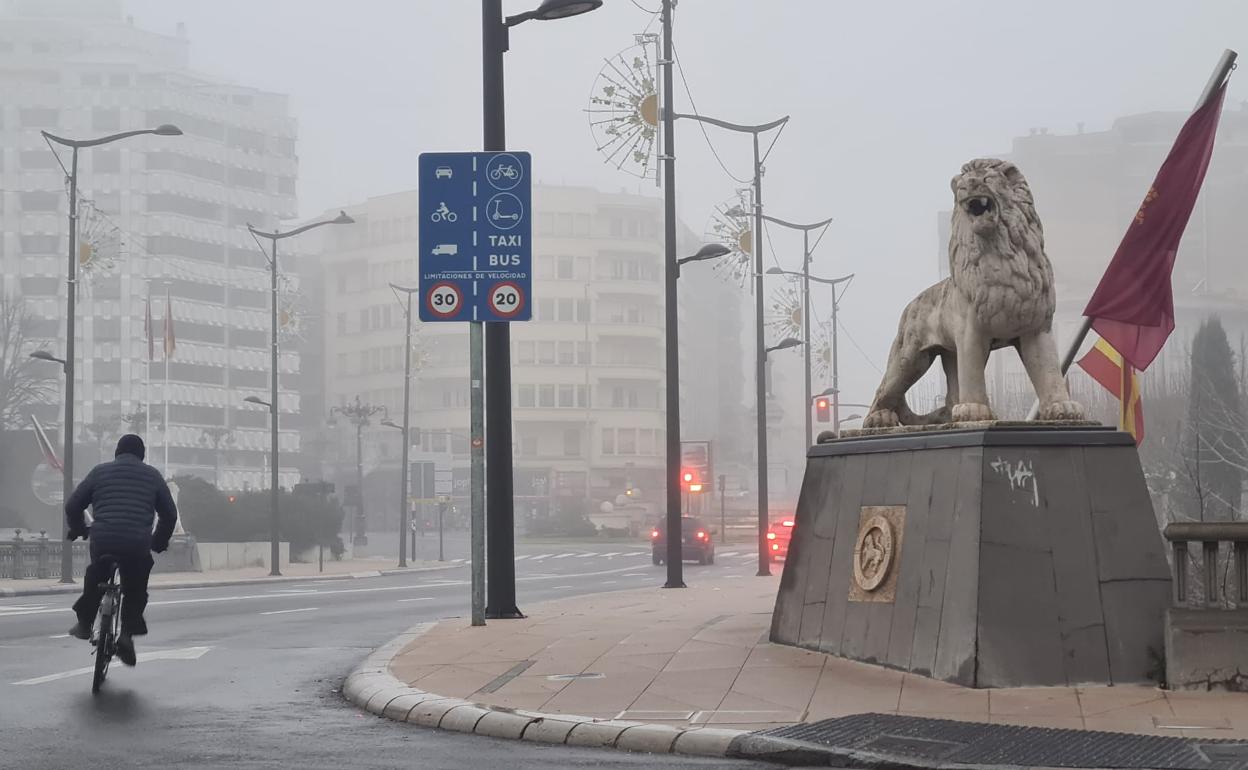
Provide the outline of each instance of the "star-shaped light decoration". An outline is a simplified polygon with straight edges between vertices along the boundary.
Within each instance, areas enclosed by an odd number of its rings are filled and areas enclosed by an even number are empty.
[[[85,283],[90,283],[102,276],[112,272],[116,268],[122,247],[122,234],[120,228],[97,207],[92,200],[83,198],[79,203],[77,252],[78,250],[78,268]]]
[[[773,291],[771,311],[765,323],[773,331],[772,336],[777,339],[794,338],[803,339],[803,305],[800,289],[791,279],[789,284]],[[789,349],[797,353],[801,352],[799,346]]]
[[[740,190],[736,195],[716,206],[706,233],[707,240],[720,242],[731,250],[730,254],[714,262],[714,270],[723,278],[744,286],[753,273],[753,233],[749,190]]]
[[[641,178],[657,177],[657,155],[655,151],[660,116],[655,62],[658,36],[654,34],[635,35],[636,44],[607,59],[594,83],[587,111],[591,130],[598,148],[608,164]]]
[[[825,327],[816,326],[817,330],[815,337],[815,347],[812,358],[812,366],[817,381],[824,382],[830,382],[832,371],[832,347],[830,330]]]

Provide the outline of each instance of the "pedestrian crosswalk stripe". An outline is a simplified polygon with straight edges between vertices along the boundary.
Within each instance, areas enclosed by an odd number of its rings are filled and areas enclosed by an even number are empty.
[[[740,553],[735,551],[728,552],[724,552],[718,555],[722,557],[729,557],[736,556]]]
[[[524,560],[530,558],[530,555],[517,555],[519,556],[515,556],[515,560],[517,561]]]
[[[622,554],[619,552],[611,552],[609,553],[603,554],[604,559],[605,558],[609,558],[620,555]]]
[[[575,554],[569,553],[560,553],[553,558],[560,559],[572,557]]]
[[[547,554],[543,554],[532,557],[534,561],[542,560],[548,558],[553,555],[548,553]]]

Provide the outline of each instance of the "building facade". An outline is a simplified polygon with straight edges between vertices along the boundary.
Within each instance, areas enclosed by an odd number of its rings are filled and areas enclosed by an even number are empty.
[[[185,133],[175,137],[141,136],[81,151],[79,161],[77,371],[77,434],[87,461],[123,432],[137,428],[147,434],[150,460],[170,474],[195,474],[233,490],[267,485],[268,417],[265,409],[242,403],[249,393],[268,399],[270,320],[268,263],[245,225],[271,228],[278,220],[296,216],[296,128],[286,97],[216,80],[188,69],[189,41],[183,28],[170,35],[142,30],[124,16],[120,0],[5,0],[0,13],[0,291],[21,295],[38,318],[37,334],[56,355],[64,349],[68,215],[67,174],[70,150],[46,143],[40,131],[82,140],[172,122]],[[298,453],[298,354],[292,350],[280,356],[283,459]],[[283,337],[297,332],[297,280],[282,280]],[[166,307],[171,307],[176,348],[165,367],[161,331]],[[155,328],[155,360],[149,364],[144,315],[149,297]],[[283,487],[298,481],[297,469],[282,467]],[[49,425],[60,425],[59,406],[44,409]],[[136,416],[151,414],[150,429]]]

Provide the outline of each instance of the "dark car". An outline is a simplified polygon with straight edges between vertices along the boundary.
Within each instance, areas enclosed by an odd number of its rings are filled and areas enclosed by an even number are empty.
[[[687,561],[695,560],[700,564],[714,564],[714,543],[711,530],[701,520],[691,517],[682,517],[682,560]],[[666,522],[661,522],[651,529],[650,537],[652,545],[652,560],[655,565],[662,565],[667,559]]]
[[[786,519],[775,522],[766,534],[769,552],[772,559],[786,560],[792,534],[792,529],[795,523],[793,519]]]

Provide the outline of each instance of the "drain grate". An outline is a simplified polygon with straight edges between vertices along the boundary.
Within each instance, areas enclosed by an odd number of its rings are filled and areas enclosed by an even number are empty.
[[[867,751],[959,764],[1035,766],[1075,768],[1149,768],[1155,770],[1248,770],[1248,741],[1199,739],[988,724],[881,714],[862,714],[768,730],[759,734],[808,742],[834,748]]]

